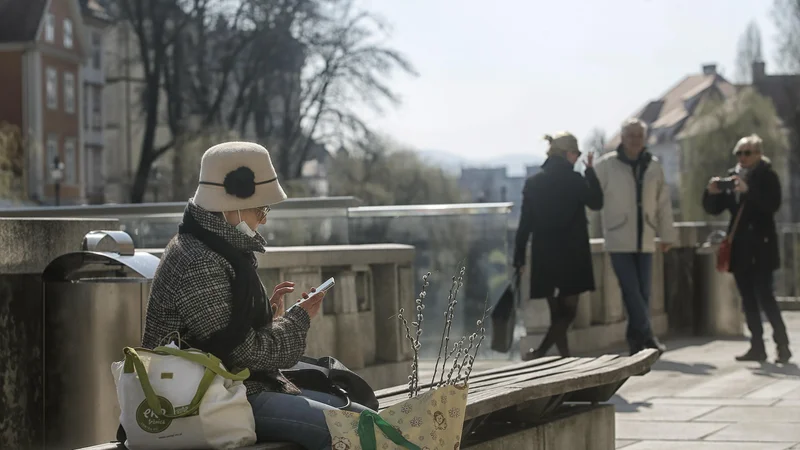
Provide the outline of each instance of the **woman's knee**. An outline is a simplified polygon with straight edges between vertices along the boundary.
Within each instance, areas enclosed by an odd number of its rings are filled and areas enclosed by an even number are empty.
[[[265,392],[249,398],[251,404],[253,408],[257,436],[259,441],[285,441],[298,443],[307,448],[323,448],[330,443],[330,436],[323,411],[332,408],[328,406],[301,396],[270,392]]]

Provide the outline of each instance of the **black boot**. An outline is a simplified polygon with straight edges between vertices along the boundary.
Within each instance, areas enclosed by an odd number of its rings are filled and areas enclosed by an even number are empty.
[[[649,348],[656,349],[660,357],[666,350],[666,346],[659,341],[656,337],[652,337],[645,342],[644,347]]]
[[[792,356],[792,354],[788,346],[789,345],[778,345],[777,350],[777,358],[776,362],[782,364],[787,364]]]
[[[767,355],[765,350],[763,346],[752,346],[746,353],[735,358],[738,361],[752,361],[763,362],[767,360]]]
[[[531,348],[521,357],[522,361],[528,361],[541,358],[546,356],[547,350],[542,350],[541,348],[537,349],[533,349]]]

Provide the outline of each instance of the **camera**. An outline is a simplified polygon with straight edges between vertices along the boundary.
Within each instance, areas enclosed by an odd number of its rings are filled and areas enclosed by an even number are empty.
[[[718,180],[716,183],[719,189],[723,191],[733,190],[735,187],[735,178],[731,177],[726,177]]]

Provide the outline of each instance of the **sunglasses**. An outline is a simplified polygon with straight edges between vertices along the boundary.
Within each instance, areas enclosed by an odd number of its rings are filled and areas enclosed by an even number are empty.
[[[271,207],[269,205],[259,208],[257,208],[259,213],[258,218],[259,216],[259,221],[265,219],[267,215],[271,210]]]
[[[739,151],[735,152],[735,156],[738,157],[744,156],[747,157],[751,156],[754,153],[750,150],[742,150],[744,151]]]

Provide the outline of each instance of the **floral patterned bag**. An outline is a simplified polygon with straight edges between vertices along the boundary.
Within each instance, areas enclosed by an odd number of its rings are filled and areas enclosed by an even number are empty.
[[[389,407],[378,414],[367,412],[360,414],[339,410],[324,410],[326,421],[332,437],[332,450],[459,450],[467,401],[468,385],[461,385],[445,385]]]

